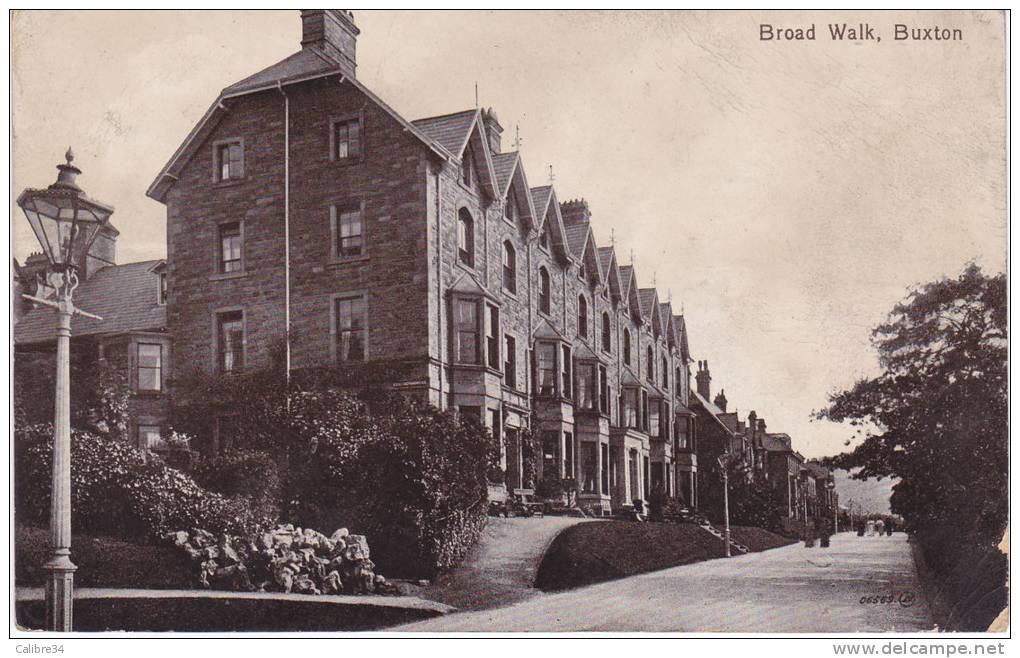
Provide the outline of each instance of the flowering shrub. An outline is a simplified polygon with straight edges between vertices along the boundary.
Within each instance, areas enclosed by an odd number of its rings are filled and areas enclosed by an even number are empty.
[[[105,439],[90,433],[74,430],[72,434],[71,476],[72,502],[72,523],[77,531],[111,533],[128,539],[154,539],[176,528],[197,526],[220,532],[253,532],[273,521],[254,510],[250,502],[243,498],[231,498],[205,490],[186,474],[169,467],[159,459],[147,459],[145,453],[122,443]],[[16,431],[16,470],[15,479],[16,513],[28,522],[46,523],[49,513],[52,451],[52,428],[48,425],[34,425]]]

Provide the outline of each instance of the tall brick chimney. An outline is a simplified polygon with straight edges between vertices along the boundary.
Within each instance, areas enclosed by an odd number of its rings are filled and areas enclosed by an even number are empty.
[[[698,371],[696,376],[697,390],[698,394],[707,401],[711,399],[710,394],[710,387],[711,377],[709,372],[707,359],[704,361],[698,361]]]
[[[111,265],[116,265],[116,242],[120,232],[107,222],[100,230],[89,250],[86,257],[84,278],[90,277],[98,270]]]
[[[489,148],[492,153],[501,153],[501,135],[503,128],[500,123],[494,110],[490,107],[482,111],[482,116],[488,141]]]
[[[720,408],[723,412],[727,412],[727,405],[728,401],[724,393],[724,389],[721,389],[719,394],[717,394],[713,402],[716,406]]]
[[[301,10],[302,28],[302,48],[314,48],[339,63],[351,77],[355,77],[356,65],[356,42],[359,31],[354,22],[353,14],[350,10],[328,9],[316,9],[314,10]]]

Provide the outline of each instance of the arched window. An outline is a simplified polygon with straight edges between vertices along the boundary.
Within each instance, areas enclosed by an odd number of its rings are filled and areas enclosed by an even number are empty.
[[[550,280],[549,274],[545,267],[541,267],[539,270],[540,285],[539,298],[539,307],[540,311],[546,314],[551,314],[551,303]]]
[[[458,258],[460,262],[470,267],[474,267],[474,224],[473,219],[469,211],[465,208],[461,208],[458,215]]]
[[[631,365],[631,335],[628,329],[624,329],[623,358],[626,365]]]
[[[654,356],[653,351],[651,346],[648,346],[646,350],[646,370],[647,368],[646,377],[647,379],[654,382],[654,374],[653,370],[654,364]]]
[[[502,276],[504,289],[511,293],[516,293],[517,274],[516,261],[516,251],[511,243],[508,239],[503,246],[503,271]]]
[[[668,390],[669,383],[668,372],[668,364],[665,354],[661,361],[661,369],[662,385],[664,389]]]
[[[610,317],[608,313],[604,312],[602,315],[602,350],[606,352],[611,352],[611,328]]]
[[[586,299],[583,295],[579,295],[578,300],[578,314],[577,318],[578,324],[578,335],[586,339],[588,335],[588,305]]]
[[[542,248],[548,249],[550,240],[549,235],[549,224],[548,219],[543,225],[540,234],[539,243]]]
[[[682,389],[682,372],[680,367],[675,368],[675,383],[676,391],[677,395],[681,395]]]

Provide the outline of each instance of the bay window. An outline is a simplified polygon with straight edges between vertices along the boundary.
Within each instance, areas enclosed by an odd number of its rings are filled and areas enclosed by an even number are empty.
[[[557,346],[552,343],[537,343],[536,348],[537,370],[536,376],[539,396],[553,396],[556,392],[556,385],[557,369],[556,362]]]
[[[586,410],[597,410],[596,393],[596,365],[593,363],[581,363],[577,365],[577,400],[578,408]]]
[[[481,360],[479,334],[478,301],[473,299],[455,299],[456,354],[456,359],[458,363],[481,365]]]

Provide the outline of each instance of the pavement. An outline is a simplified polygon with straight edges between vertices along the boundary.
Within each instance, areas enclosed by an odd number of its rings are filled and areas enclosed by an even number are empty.
[[[334,607],[353,606],[370,606],[427,611],[439,614],[446,614],[456,610],[450,606],[434,601],[411,596],[365,595],[320,595],[274,592],[246,592],[190,589],[186,590],[117,588],[75,588],[74,600],[94,600],[127,599],[136,600],[155,599],[236,600],[271,601],[299,603],[310,603]],[[43,588],[16,587],[16,601],[44,601],[45,593]]]
[[[560,632],[604,631],[770,633],[918,632],[935,628],[918,581],[907,535],[900,533],[887,537],[858,537],[851,532],[833,536],[831,549],[807,548],[801,543],[767,551],[687,565],[554,594],[537,593],[524,601],[501,608],[461,612],[388,629],[392,631],[435,632]]]
[[[513,518],[490,517],[483,536],[459,566],[441,575],[428,587],[413,591],[415,595],[450,605],[461,610],[477,610],[509,605],[543,594],[533,587],[538,567],[548,547],[556,536],[565,528],[591,519],[571,517],[547,516],[543,517]]]

